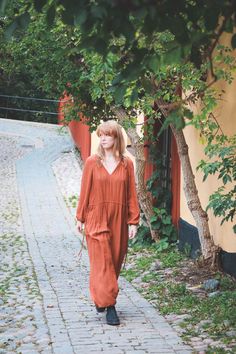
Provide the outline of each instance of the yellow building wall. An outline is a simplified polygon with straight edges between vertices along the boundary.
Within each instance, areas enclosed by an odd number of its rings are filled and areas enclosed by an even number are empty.
[[[205,158],[202,145],[199,140],[199,135],[196,129],[190,126],[189,126],[184,129],[184,133],[189,149],[189,153],[191,162],[195,177],[197,187],[199,194],[200,200],[204,209],[205,209],[208,203],[209,197],[221,185],[217,179],[217,176],[209,176],[205,182],[203,182],[203,175],[200,171],[196,171],[196,168],[200,160]],[[215,86],[220,90],[224,90],[225,92],[222,98],[215,113],[218,121],[224,133],[228,135],[236,134],[236,73],[235,75],[235,79],[231,85],[224,82],[220,82]],[[226,222],[222,225],[220,225],[221,218],[215,217],[211,211],[208,212],[210,230],[216,244],[217,244],[224,250],[228,252],[236,252],[236,237],[232,230],[233,222]],[[183,186],[181,182],[181,203],[180,212],[181,218],[193,225],[195,225],[194,219],[188,209],[183,190]],[[224,43],[229,40],[227,35],[222,38]]]
[[[216,176],[209,176],[205,182],[203,182],[203,175],[201,171],[197,171],[196,168],[200,160],[205,158],[204,151],[204,146],[200,143],[199,134],[197,130],[193,127],[189,126],[184,129],[184,133],[189,149],[190,158],[201,203],[203,208],[205,209],[208,203],[209,197],[213,192],[217,190],[220,184]],[[230,135],[236,134],[236,73],[235,75],[235,79],[231,85],[224,82],[219,82],[216,86],[220,90],[224,90],[225,92],[219,105],[215,113],[218,121],[222,128],[224,133]],[[234,223],[226,222],[220,226],[221,218],[215,217],[210,209],[208,212],[210,230],[216,244],[220,246],[224,250],[228,252],[236,252],[236,238],[232,228]],[[183,189],[183,179],[181,175],[181,187],[180,210],[180,217],[192,225],[196,224],[187,206],[187,204]],[[93,132],[91,142],[91,154],[95,154],[99,143],[99,139],[96,134],[96,132]],[[137,133],[142,136],[141,128],[143,123],[144,118],[141,114],[138,118]],[[230,36],[225,34],[222,38],[223,43],[229,42]],[[135,162],[134,156],[127,150],[127,155]],[[124,130],[123,131],[126,143],[129,144],[128,138]]]

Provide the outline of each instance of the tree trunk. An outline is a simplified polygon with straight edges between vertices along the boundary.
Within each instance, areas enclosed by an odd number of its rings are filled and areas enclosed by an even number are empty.
[[[152,198],[150,194],[147,190],[144,180],[145,162],[143,143],[137,133],[135,128],[131,127],[125,129],[135,153],[136,167],[137,187],[137,191],[138,197],[140,204],[145,216],[149,227],[151,232],[151,236],[154,241],[159,241],[160,237],[157,230],[153,230],[150,221],[151,217],[154,215],[152,203]],[[125,126],[124,122],[127,122],[128,118],[126,113],[124,109],[115,107],[113,110],[117,118],[120,125]]]
[[[208,218],[207,213],[203,210],[198,194],[195,181],[195,177],[193,173],[188,152],[188,147],[182,130],[178,130],[172,125],[170,125],[174,136],[176,140],[177,147],[182,169],[183,177],[183,186],[185,195],[187,202],[188,207],[194,218],[198,231],[201,245],[201,249],[204,260],[211,259],[214,263],[216,254],[218,247],[214,245],[213,239],[210,233],[208,222]]]
[[[182,169],[183,179],[183,186],[185,195],[187,202],[188,207],[193,216],[198,230],[201,247],[202,254],[204,261],[208,261],[211,262],[211,268],[216,264],[216,259],[219,247],[215,245],[211,234],[210,233],[208,221],[208,215],[203,209],[198,195],[198,191],[196,187],[195,178],[192,168],[189,156],[188,150],[188,146],[186,142],[184,134],[182,129],[177,130],[173,124],[170,124],[171,129],[174,136],[176,140],[177,147]],[[156,101],[156,103],[165,118],[166,118],[171,111],[171,108],[167,106],[163,109],[163,103],[161,99],[160,99]],[[177,87],[175,92],[179,91],[181,95],[181,87]]]

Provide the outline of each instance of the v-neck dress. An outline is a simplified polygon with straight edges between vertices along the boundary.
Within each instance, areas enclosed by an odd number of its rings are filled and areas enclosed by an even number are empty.
[[[76,218],[85,224],[85,231],[90,261],[90,292],[95,303],[99,306],[108,306],[115,303],[114,299],[118,295],[118,290],[115,278],[117,279],[120,273],[121,267],[127,252],[128,240],[128,224],[138,224],[140,214],[135,185],[134,170],[133,163],[128,157],[124,157],[118,164],[111,174],[108,172],[97,155],[93,155],[87,159],[83,171],[79,201],[76,214]],[[101,299],[106,297],[106,302]],[[112,289],[109,292],[109,285]]]

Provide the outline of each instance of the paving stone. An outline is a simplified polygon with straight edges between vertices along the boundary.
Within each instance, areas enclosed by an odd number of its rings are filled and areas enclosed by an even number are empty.
[[[0,226],[6,235],[4,240],[4,261],[6,265],[6,275],[12,272],[11,294],[7,293],[8,304],[0,304],[3,308],[5,329],[10,326],[7,320],[11,319],[10,329],[16,334],[8,346],[9,351],[23,348],[26,352],[32,350],[31,354],[37,353],[48,354],[63,354],[110,353],[114,354],[145,353],[189,353],[189,346],[185,346],[175,331],[150,303],[143,298],[124,278],[120,279],[120,290],[117,307],[121,322],[119,327],[107,326],[105,317],[97,314],[89,296],[88,283],[89,265],[87,251],[83,250],[81,259],[76,258],[81,246],[81,238],[76,231],[74,219],[75,208],[68,203],[69,197],[78,196],[82,172],[78,163],[69,134],[59,135],[57,126],[37,123],[33,123],[0,119],[1,165],[0,181],[4,191],[4,197],[0,205],[1,210],[7,211],[9,215],[0,220]],[[18,342],[22,339],[21,325],[26,329],[23,339],[28,342],[19,346]],[[22,148],[26,143],[32,144],[33,148]],[[7,306],[12,306],[12,310],[7,310]],[[16,306],[18,314],[13,311]],[[7,331],[7,336],[11,333]]]

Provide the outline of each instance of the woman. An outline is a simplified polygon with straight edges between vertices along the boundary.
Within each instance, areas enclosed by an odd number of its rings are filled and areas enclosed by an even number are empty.
[[[132,161],[128,157],[124,157],[125,149],[124,139],[121,128],[115,121],[110,120],[103,123],[98,127],[97,132],[100,141],[97,154],[88,158],[86,161],[83,172],[80,196],[76,214],[78,231],[82,232],[82,224],[85,223],[85,232],[90,264],[90,291],[91,297],[95,304],[98,312],[103,312],[107,308],[106,320],[109,325],[119,325],[120,322],[115,309],[116,299],[119,291],[117,282],[124,259],[127,252],[128,242],[128,237],[132,239],[136,234],[139,221],[139,209],[135,187],[134,170]]]

